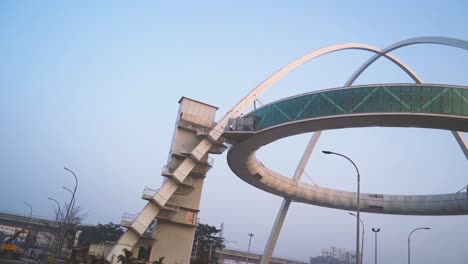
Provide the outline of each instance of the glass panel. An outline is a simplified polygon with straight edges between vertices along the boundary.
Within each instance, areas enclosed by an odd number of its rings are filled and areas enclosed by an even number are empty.
[[[452,93],[452,110],[454,114],[459,115],[462,113],[462,105],[463,103],[462,98],[460,95],[462,94],[462,90],[459,88],[453,88]]]
[[[401,111],[407,112],[411,112],[413,111],[412,100],[412,96],[411,98],[412,92],[412,91],[411,87],[402,87],[400,91],[400,98],[402,101],[402,102],[406,104],[409,108],[403,107],[403,110]]]
[[[431,89],[426,88],[422,88],[421,91],[421,106],[420,111],[423,112],[427,113],[431,112],[431,99],[432,99]]]
[[[418,86],[414,86],[410,88],[409,87],[410,93],[410,99],[412,110],[412,112],[419,112],[421,111],[422,103],[422,88]]]
[[[451,114],[452,112],[451,98],[452,94],[452,89],[448,88],[447,88],[441,97],[442,109],[442,113],[447,114]]]
[[[353,91],[353,102],[352,109],[350,109],[350,112],[353,113],[362,113],[364,108],[363,107],[365,103],[364,100],[365,96],[366,88],[362,89],[352,89]]]
[[[391,91],[392,105],[392,112],[402,112],[402,110],[404,107],[400,98],[401,95],[400,94],[401,87],[397,86],[393,87],[392,86],[389,90]]]
[[[248,115],[253,115],[256,129],[261,129],[287,122],[311,118],[352,113],[404,112],[414,112],[437,113],[456,115],[464,115],[468,116],[468,89],[439,87],[435,86],[430,87],[409,85],[407,86],[396,85],[394,86],[369,87],[344,89],[304,95],[291,98],[263,107]]]
[[[385,112],[391,112],[392,110],[392,106],[393,102],[392,97],[390,93],[392,91],[388,88],[390,87],[382,87],[381,95],[382,111]]]
[[[321,103],[321,112],[323,116],[327,116],[335,114],[335,110],[330,97],[331,97],[329,92],[325,92],[327,93],[323,93],[320,99]]]
[[[468,116],[468,89],[461,89],[463,90],[462,94],[463,96],[462,101],[463,115]]]
[[[442,111],[442,98],[441,98],[443,90],[438,87],[431,87],[431,96],[432,100],[431,105],[431,112],[434,113],[441,113]]]

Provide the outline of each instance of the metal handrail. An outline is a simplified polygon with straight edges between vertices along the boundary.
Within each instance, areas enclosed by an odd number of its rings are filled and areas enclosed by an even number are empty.
[[[195,187],[196,184],[196,180],[193,178],[192,177],[188,177],[188,182],[184,181],[183,180],[182,184],[187,185],[191,187]]]
[[[158,193],[159,189],[152,189],[148,187],[145,187],[143,191],[143,195],[145,195],[153,197]]]
[[[180,150],[181,148],[181,153],[191,153],[192,151],[195,147],[194,145],[188,144],[182,144]]]
[[[183,153],[192,154],[195,149],[195,146],[188,144],[182,144],[181,147],[181,153]],[[214,162],[214,159],[206,154],[206,156],[207,160],[202,163],[206,163],[208,165],[212,166]]]
[[[169,201],[165,204],[164,209],[166,209],[171,210],[177,212],[178,212],[178,211],[180,207],[180,205],[179,204],[174,202],[169,202]]]
[[[132,222],[135,220],[138,215],[138,213],[134,214],[126,213],[124,213],[121,218],[121,221]]]
[[[232,118],[228,119],[228,126],[226,126],[225,130],[228,131],[253,131],[255,130],[254,125],[254,118],[252,117],[240,117],[236,118]]]
[[[202,126],[205,126],[204,124],[199,124],[198,120],[199,121],[202,120],[206,122],[207,124],[206,126],[209,127],[214,127],[216,124],[216,122],[201,118],[201,117],[195,115],[189,114],[185,112],[181,112],[180,115],[180,119]]]
[[[211,130],[211,128],[205,127],[201,127],[197,128],[197,135],[209,135],[209,133]]]

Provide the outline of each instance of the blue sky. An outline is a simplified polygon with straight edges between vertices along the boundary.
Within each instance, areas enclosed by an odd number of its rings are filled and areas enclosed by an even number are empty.
[[[73,187],[73,177],[63,170],[64,165],[75,171],[79,177],[77,201],[88,213],[87,223],[119,222],[122,212],[137,213],[146,203],[139,198],[145,186],[156,188],[163,182],[160,173],[168,153],[180,96],[187,96],[219,107],[218,119],[252,89],[276,70],[305,53],[332,44],[350,42],[367,43],[381,48],[403,39],[420,36],[444,36],[468,40],[466,12],[468,5],[462,1],[282,1],[237,1],[169,2],[81,1],[71,2],[49,1],[1,1],[0,6],[0,123],[0,176],[1,180],[0,209],[27,214],[23,200],[33,205],[35,215],[53,216],[52,204],[47,197],[63,201],[70,196],[61,186]],[[467,163],[450,132],[428,129],[369,128],[330,131],[324,132],[316,150],[328,149],[347,154],[357,163],[362,172],[362,192],[421,194],[455,192],[467,183]],[[230,171],[224,154],[215,157],[215,166],[206,178],[199,216],[202,222],[218,226],[224,221],[226,239],[236,241],[231,247],[246,250],[249,232],[253,232],[252,251],[262,251],[282,199],[245,184]],[[433,230],[416,233],[412,239],[413,262],[418,263],[465,263],[468,227],[467,217],[418,217],[362,214],[366,227],[365,260],[373,261],[373,239],[369,228],[382,227],[379,237],[379,263],[401,263],[406,261],[406,242],[409,231],[420,226],[431,226]],[[355,220],[344,211],[293,203],[275,252],[279,256],[305,260],[332,245],[352,250],[354,246]],[[359,65],[372,55],[363,51],[343,51],[319,58],[290,74],[259,99],[264,103],[299,93],[341,86]],[[426,82],[468,85],[468,52],[443,46],[419,45],[404,48],[393,53],[413,68]],[[355,179],[353,168],[343,160],[324,155],[315,151],[305,172],[320,186],[354,191]],[[292,174],[310,135],[302,135],[280,141],[261,150],[259,156],[264,164],[285,174]],[[387,61],[381,59],[357,80],[358,84],[412,81],[402,71]]]

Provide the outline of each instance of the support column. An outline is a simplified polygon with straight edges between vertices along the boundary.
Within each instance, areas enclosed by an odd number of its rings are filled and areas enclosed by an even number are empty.
[[[286,216],[291,202],[291,200],[284,198],[279,210],[278,214],[266,245],[260,263],[263,264],[269,264],[275,247],[281,230]],[[320,131],[314,133],[306,148],[302,157],[296,169],[293,179],[298,182],[299,182],[310,157],[315,146],[322,132]]]
[[[466,141],[465,141],[463,132],[453,131],[452,132],[457,142],[461,148],[466,158],[467,160],[468,158],[468,142]]]

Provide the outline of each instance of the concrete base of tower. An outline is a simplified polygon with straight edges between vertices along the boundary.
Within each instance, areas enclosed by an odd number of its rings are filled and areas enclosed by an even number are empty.
[[[117,259],[119,255],[123,254],[123,249],[127,249],[133,252],[134,247],[132,246],[136,244],[137,244],[138,241],[140,237],[140,235],[133,230],[132,229],[128,229],[120,238],[116,244],[114,246],[108,256],[107,259],[111,264],[117,264]]]
[[[150,258],[150,263],[157,260],[162,257],[164,257],[164,263],[179,263],[181,264],[190,263],[193,242],[195,231],[195,226],[187,226],[172,222],[158,221],[157,234],[152,246]]]

